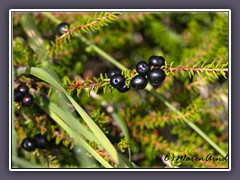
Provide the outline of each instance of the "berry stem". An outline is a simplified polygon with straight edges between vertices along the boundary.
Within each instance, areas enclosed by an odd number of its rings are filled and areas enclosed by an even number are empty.
[[[105,79],[101,82],[95,82],[92,80],[88,79],[84,81],[83,82],[79,80],[74,80],[72,84],[73,85],[68,86],[68,89],[72,89],[87,88],[101,86],[103,84],[107,82],[110,82],[110,79]],[[90,84],[85,84],[85,82],[90,82]]]
[[[224,69],[218,68],[198,68],[184,67],[167,67],[169,68],[164,68],[164,69],[172,71],[209,71],[211,72],[216,71],[220,72],[218,71],[223,71],[228,72],[228,68],[222,68]]]
[[[78,30],[84,29],[91,26],[91,25],[99,23],[99,22],[104,20],[112,16],[114,13],[109,13],[109,14],[100,18],[98,18],[98,19],[91,22],[87,24],[74,28],[70,29],[65,33],[61,36],[60,37],[59,36],[57,40],[61,40],[62,39],[70,33]]]

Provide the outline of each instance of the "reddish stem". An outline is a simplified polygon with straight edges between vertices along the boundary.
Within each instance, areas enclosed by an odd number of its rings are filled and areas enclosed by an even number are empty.
[[[59,39],[56,40],[61,40],[62,39],[70,33],[78,30],[86,28],[94,24],[96,24],[100,21],[104,20],[111,16],[112,16],[113,13],[112,13],[108,14],[108,15],[101,18],[99,18],[96,20],[92,21],[92,22],[78,27],[70,29],[65,33],[61,36],[57,38]]]
[[[222,68],[224,69],[216,68],[195,68],[181,67],[171,67],[173,68],[169,67],[164,69],[167,69],[165,70],[176,71],[211,71],[209,72],[218,71],[228,71],[228,68]]]

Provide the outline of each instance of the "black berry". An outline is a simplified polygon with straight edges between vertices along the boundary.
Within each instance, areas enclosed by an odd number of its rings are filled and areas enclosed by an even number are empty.
[[[42,149],[46,148],[48,145],[48,141],[45,135],[38,134],[34,136],[34,140],[36,143],[37,148]]]
[[[29,91],[28,85],[27,87],[26,84],[20,84],[17,88],[18,92],[19,91],[24,95],[28,93]]]
[[[117,89],[120,93],[123,93],[128,91],[129,89],[130,91],[130,86],[129,88],[126,84],[122,87]]]
[[[147,75],[147,73],[150,69],[150,68],[149,64],[143,61],[141,61],[136,65],[136,69],[138,73],[138,74],[143,76]]]
[[[14,101],[17,102],[18,102],[22,101],[23,95],[21,92],[16,89],[14,91]]]
[[[56,33],[59,37],[60,36],[66,31],[69,29],[69,24],[65,22],[63,22],[59,24],[56,28]]]
[[[133,88],[137,90],[143,89],[147,86],[148,82],[148,81],[144,76],[138,75],[132,78],[130,83]]]
[[[28,138],[28,137],[24,139],[21,144],[22,148],[26,149],[24,150],[31,152],[29,151],[33,151],[36,149],[36,145],[35,141],[31,138]]]
[[[149,60],[149,65],[152,66],[156,67],[160,67],[164,65],[165,65],[165,59],[161,56],[156,56],[154,55],[150,57]]]
[[[118,89],[123,87],[125,83],[125,79],[123,75],[119,74],[115,74],[115,75],[111,77],[110,82],[110,83],[113,87]]]
[[[109,70],[107,73],[108,77],[110,78],[116,74],[121,74],[121,71],[118,69],[111,69],[113,70]]]
[[[24,106],[29,106],[33,103],[33,99],[34,99],[32,95],[31,94],[27,94],[23,96],[22,103]]]
[[[158,83],[163,82],[166,76],[165,72],[163,70],[159,69],[153,69],[149,71],[147,75],[149,82],[155,84],[153,83]]]

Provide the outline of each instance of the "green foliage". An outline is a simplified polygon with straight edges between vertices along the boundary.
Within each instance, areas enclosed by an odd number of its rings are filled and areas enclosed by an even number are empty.
[[[120,13],[116,12],[102,12],[98,13],[95,13],[94,16],[88,16],[87,19],[83,18],[82,17],[82,21],[78,22],[73,28],[72,26],[72,24],[66,33],[65,33],[61,36],[56,38],[55,42],[51,42],[51,47],[52,45],[50,52],[52,56],[53,51],[57,51],[60,49],[58,48],[63,49],[64,48],[63,44],[64,45],[66,46],[69,41],[71,41],[71,37],[72,38],[79,35],[83,33],[89,33],[93,31],[100,30],[102,29],[102,27],[106,26],[114,20],[115,20]],[[49,13],[44,13],[47,14]]]
[[[223,158],[228,152],[228,61],[229,57],[228,46],[228,16],[223,12],[84,12],[13,12],[13,37],[12,41],[13,59],[13,89],[17,87],[19,83],[26,83],[30,89],[30,93],[34,96],[34,104],[30,107],[24,107],[21,102],[13,102],[14,114],[12,126],[12,167],[17,168],[113,168],[182,168],[228,168],[228,161],[204,161],[190,160],[194,157],[203,158],[211,154],[216,158]],[[137,73],[135,69],[136,63],[142,60],[147,61],[151,55],[162,55],[166,60],[166,65],[162,68],[167,76],[161,87],[156,89],[148,85],[145,90],[137,91],[133,89],[125,93],[120,93],[109,84],[110,80],[106,73],[108,69],[119,67],[126,79],[125,83],[130,87],[130,81]],[[39,133],[44,134],[51,143],[51,148],[27,152],[21,147],[21,143],[25,137],[33,137]],[[55,36],[55,27],[62,22],[70,23],[70,28],[60,37]]]

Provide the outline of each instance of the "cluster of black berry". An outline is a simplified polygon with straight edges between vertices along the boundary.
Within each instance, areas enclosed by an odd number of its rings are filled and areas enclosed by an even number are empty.
[[[33,96],[27,92],[29,92],[29,90],[28,86],[25,85],[27,84],[21,84],[15,89],[14,90],[14,101],[17,102],[22,102],[22,105],[26,106],[30,106],[33,102]]]
[[[46,137],[46,136],[39,134],[38,134],[34,136],[34,138],[27,137],[23,140],[21,144],[22,148],[29,152],[33,151],[38,148],[39,149],[43,149],[47,148],[49,142]]]
[[[152,86],[156,88],[161,86],[162,82],[165,80],[166,76],[165,72],[160,68],[165,65],[165,60],[162,56],[158,56],[152,55],[149,59],[148,63],[144,61],[140,61],[136,66],[136,71],[139,73],[131,79],[130,84],[134,89],[139,90],[143,89],[147,86],[148,82],[149,81]],[[127,91],[131,88],[125,84],[125,78],[121,73],[120,69],[116,69],[108,71],[108,76],[110,79],[110,84],[120,92],[122,93]]]
[[[165,65],[165,59],[161,56],[156,56],[154,55],[149,58],[149,62],[147,63],[144,61],[140,61],[136,66],[136,70],[138,73],[138,75],[137,75],[131,79],[131,86],[138,90],[143,89],[147,86],[149,79],[150,84],[155,88],[160,86],[164,80],[166,76],[165,72],[160,68],[164,65]]]

